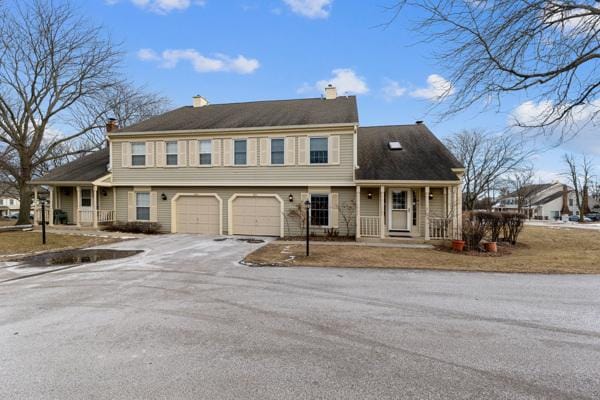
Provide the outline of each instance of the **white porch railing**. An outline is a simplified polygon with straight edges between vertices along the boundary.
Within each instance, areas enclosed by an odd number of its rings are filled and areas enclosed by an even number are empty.
[[[39,206],[34,208],[35,220],[37,223],[41,223],[42,219],[42,213],[41,206]],[[45,220],[48,224],[49,223],[51,222],[51,218],[50,211],[48,207],[45,207]]]
[[[98,210],[98,223],[101,223],[112,222],[115,220],[114,217],[115,214],[114,210]]]
[[[429,217],[429,233],[430,239],[435,240],[444,240],[452,238],[452,218],[445,218]]]
[[[360,216],[360,235],[363,237],[380,237],[380,216]]]

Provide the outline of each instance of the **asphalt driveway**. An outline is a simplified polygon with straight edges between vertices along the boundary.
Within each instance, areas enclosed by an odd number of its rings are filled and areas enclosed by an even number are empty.
[[[249,268],[238,264],[243,255],[260,245],[230,239],[219,242],[195,236],[171,235],[115,244],[107,247],[147,250],[144,254],[127,259],[102,262],[0,284],[0,398],[123,399],[153,398],[270,399],[333,398],[347,399],[428,398],[598,398],[600,394],[600,276],[515,275],[389,270]]]

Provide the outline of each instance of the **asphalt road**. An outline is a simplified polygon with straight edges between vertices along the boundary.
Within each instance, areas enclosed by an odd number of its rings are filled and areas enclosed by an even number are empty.
[[[600,276],[516,275],[387,270],[249,268],[236,263],[245,253],[258,246],[233,240],[220,242],[180,234],[127,242],[111,246],[147,250],[145,254],[131,258],[74,268],[0,284],[0,399],[43,398],[68,399],[139,399],[143,398],[274,399],[331,398],[345,399],[584,398],[600,398]]]

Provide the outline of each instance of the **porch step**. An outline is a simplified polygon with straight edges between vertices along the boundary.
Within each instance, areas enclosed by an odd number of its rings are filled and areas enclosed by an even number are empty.
[[[392,243],[390,244],[399,243],[422,244],[428,244],[429,242],[420,237],[400,236],[396,236],[392,237],[381,238],[365,237],[360,237],[357,241],[368,243]]]

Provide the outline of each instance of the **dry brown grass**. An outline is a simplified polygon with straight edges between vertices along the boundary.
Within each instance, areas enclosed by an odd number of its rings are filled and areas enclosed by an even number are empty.
[[[500,272],[537,273],[582,273],[591,274],[600,273],[600,231],[573,229],[557,229],[542,227],[527,227],[521,235],[520,244],[497,256],[476,256],[435,249],[414,249],[373,247],[353,245],[326,245],[312,244],[310,257],[304,257],[305,246],[301,245],[287,245],[274,242],[259,249],[247,257],[246,261],[252,263],[291,266],[338,267],[367,267],[400,268]],[[290,260],[292,254],[295,258]]]
[[[47,234],[47,245],[42,245],[41,232],[0,232],[0,256],[29,253],[51,250],[70,248],[80,248],[93,246],[118,241],[117,239],[111,238],[104,238],[76,235]]]
[[[9,219],[0,219],[0,226],[10,226],[15,225],[16,221],[17,220]]]

